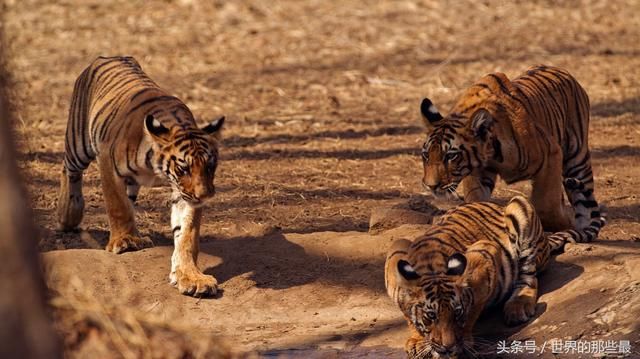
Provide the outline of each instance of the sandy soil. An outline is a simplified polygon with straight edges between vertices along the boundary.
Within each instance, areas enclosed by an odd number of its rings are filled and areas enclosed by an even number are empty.
[[[50,285],[63,294],[71,290],[67,280],[74,275],[104,303],[116,303],[187,320],[195,329],[228,337],[239,350],[277,351],[296,349],[324,349],[316,355],[399,355],[405,332],[399,313],[385,296],[382,278],[384,252],[393,237],[415,235],[420,227],[404,227],[374,236],[367,234],[371,210],[400,201],[431,200],[421,194],[419,149],[424,137],[418,115],[418,103],[426,95],[446,110],[463,88],[485,73],[500,70],[513,77],[530,65],[542,62],[568,68],[584,86],[592,99],[591,139],[597,198],[609,207],[609,223],[596,243],[571,247],[541,279],[545,294],[541,297],[540,315],[532,324],[513,330],[489,328],[480,334],[494,341],[505,337],[542,340],[552,338],[614,338],[630,340],[636,351],[640,351],[638,275],[633,266],[640,257],[640,191],[637,186],[640,175],[640,22],[638,1],[500,2],[393,1],[334,2],[312,1],[149,1],[141,5],[126,1],[69,0],[56,2],[7,0],[1,5],[13,96],[23,166],[42,235]],[[137,220],[140,231],[152,237],[157,248],[116,256],[101,251],[109,234],[96,168],[91,166],[85,177],[87,209],[81,234],[57,232],[54,213],[68,107],[75,78],[96,55],[133,54],[156,81],[183,99],[203,121],[224,113],[228,119],[218,178],[219,195],[207,210],[202,230],[205,254],[200,263],[219,279],[224,292],[221,298],[202,301],[181,296],[166,283],[171,247],[166,189],[142,189]],[[495,195],[500,200],[529,189],[526,184],[507,187],[501,183]],[[499,321],[488,318],[484,323],[490,328]],[[295,355],[308,356],[308,351],[292,351]]]
[[[117,256],[98,250],[81,249],[49,252],[44,256],[48,283],[64,296],[71,296],[77,288],[69,285],[69,278],[77,278],[88,295],[116,305],[134,306],[145,312],[162,316],[168,320],[193,326],[195,330],[220,336],[240,351],[250,350],[273,356],[282,355],[305,357],[309,355],[355,357],[366,355],[403,357],[402,345],[407,335],[405,322],[393,303],[387,298],[384,288],[383,257],[392,240],[399,237],[416,238],[425,226],[403,226],[376,236],[355,232],[327,232],[308,234],[272,234],[261,237],[239,237],[205,243],[200,262],[206,273],[216,276],[222,283],[223,294],[217,299],[196,299],[179,295],[167,283],[171,247],[163,246]],[[555,339],[570,340],[631,340],[637,345],[639,328],[636,314],[640,311],[640,276],[638,272],[640,244],[626,241],[602,241],[594,244],[570,246],[541,277],[541,292],[535,320],[527,325],[511,329],[503,325],[499,309],[482,320],[477,336],[491,343],[501,340],[535,340],[538,346]],[[483,350],[495,353],[495,346]]]

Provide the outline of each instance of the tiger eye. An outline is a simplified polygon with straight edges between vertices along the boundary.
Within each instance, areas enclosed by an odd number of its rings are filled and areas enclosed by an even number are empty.
[[[434,311],[427,311],[426,314],[426,316],[429,320],[434,321],[436,320],[436,315]]]

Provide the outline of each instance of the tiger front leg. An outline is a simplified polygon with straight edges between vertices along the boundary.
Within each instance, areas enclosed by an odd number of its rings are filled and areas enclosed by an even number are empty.
[[[480,202],[489,201],[495,186],[495,182],[497,177],[497,173],[490,169],[485,169],[480,171],[476,171],[462,180],[461,185],[464,201],[466,203]]]
[[[201,296],[214,295],[217,290],[217,280],[212,276],[206,275],[199,270],[197,266],[197,258],[199,250],[199,231],[202,214],[202,208],[195,208],[181,198],[178,193],[174,193],[173,197],[174,199],[171,211],[171,222],[175,248],[172,257],[172,263],[170,275],[170,283],[178,288],[182,294],[200,297]]]
[[[531,197],[531,201],[544,227],[545,231],[556,232],[574,228],[573,218],[572,214],[568,212],[564,205],[563,195],[564,189],[562,173],[562,160],[558,151],[550,153],[546,164],[533,179]]]
[[[533,277],[531,283],[515,288],[511,296],[504,305],[504,318],[507,325],[514,326],[526,322],[532,318],[535,314],[538,295],[537,284],[537,278]]]
[[[538,284],[537,275],[546,265],[549,259],[549,247],[547,239],[544,235],[542,224],[532,204],[523,197],[517,196],[510,200],[509,204],[505,208],[505,222],[509,239],[509,249],[517,264],[517,273],[510,298],[505,302],[504,313],[505,322],[509,325],[517,325],[527,321],[534,316],[538,297]]]
[[[104,158],[99,158],[98,163],[105,203],[109,220],[110,235],[106,250],[117,254],[127,251],[137,250],[154,245],[148,237],[140,237],[135,226],[135,216],[133,207],[127,196],[124,179],[117,176],[114,166],[108,157]]]

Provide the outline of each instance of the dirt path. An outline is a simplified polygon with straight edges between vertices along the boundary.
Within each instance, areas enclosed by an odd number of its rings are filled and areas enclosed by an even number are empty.
[[[462,89],[487,72],[502,71],[512,78],[534,63],[545,63],[568,68],[589,92],[592,112],[590,139],[598,199],[609,207],[609,223],[596,243],[576,247],[563,254],[542,280],[541,317],[526,327],[505,331],[498,326],[496,338],[626,338],[639,350],[637,274],[640,228],[640,47],[640,20],[637,1],[525,2],[378,1],[338,2],[284,0],[275,2],[165,0],[148,2],[75,0],[53,2],[9,0],[0,5],[8,48],[22,164],[41,231],[51,286],[63,293],[72,290],[66,280],[74,274],[101,300],[183,318],[195,327],[229,337],[239,348],[273,351],[297,348],[325,348],[318,356],[348,349],[356,357],[377,347],[381,356],[398,351],[405,337],[398,313],[383,294],[382,256],[392,236],[412,234],[399,231],[371,237],[366,233],[372,209],[397,201],[432,200],[420,193],[420,145],[424,139],[417,108],[422,97],[429,96],[445,111]],[[225,292],[221,299],[200,301],[180,296],[165,283],[171,247],[166,189],[142,189],[136,221],[141,232],[151,236],[157,248],[115,257],[96,249],[105,246],[108,229],[97,172],[92,166],[85,176],[86,211],[82,235],[57,232],[54,214],[67,113],[74,80],[96,55],[133,54],[156,82],[184,100],[201,120],[227,115],[222,161],[216,181],[220,192],[207,210],[202,232],[207,254],[201,262],[222,281]],[[502,200],[529,189],[525,184],[508,187],[499,182],[495,198]],[[499,321],[487,319],[488,327]]]
[[[384,255],[392,240],[399,237],[414,238],[425,229],[421,226],[404,226],[376,236],[355,232],[321,232],[303,235],[275,233],[261,237],[240,237],[208,243],[202,247],[201,266],[220,281],[223,294],[217,299],[195,299],[180,295],[167,282],[171,247],[163,246],[117,256],[101,250],[73,250],[48,252],[44,256],[50,285],[64,296],[76,288],[68,285],[70,278],[76,278],[82,283],[81,290],[106,302],[135,307],[191,326],[194,330],[217,334],[225,338],[240,350],[257,351],[267,355],[286,354],[293,357],[337,353],[347,357],[365,353],[402,357],[402,345],[407,334],[405,321],[385,293],[383,267]],[[570,245],[565,253],[560,255],[541,278],[541,292],[536,319],[525,327],[511,328],[503,326],[499,310],[483,320],[477,335],[493,343],[493,353],[499,340],[535,340],[538,345],[555,340],[632,340],[634,345],[640,344],[638,321],[632,313],[640,313],[640,244],[626,241],[603,241],[587,245]]]

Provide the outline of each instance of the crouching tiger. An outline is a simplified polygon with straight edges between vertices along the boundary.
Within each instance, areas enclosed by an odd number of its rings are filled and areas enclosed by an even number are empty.
[[[109,222],[110,236],[106,249],[114,253],[138,249],[152,245],[151,240],[140,236],[135,227],[133,205],[141,185],[152,186],[168,184],[172,187],[171,223],[175,247],[171,262],[170,282],[182,293],[197,296],[215,293],[217,283],[214,277],[202,273],[197,266],[199,228],[202,214],[202,205],[214,195],[214,177],[218,160],[218,136],[224,117],[198,128],[191,112],[183,102],[158,87],[142,70],[136,60],[131,57],[99,57],[80,75],[75,84],[66,132],[64,160],[58,204],[58,219],[63,230],[71,230],[79,225],[83,217],[84,201],[82,191],[82,173],[96,158]]]
[[[453,194],[460,184],[465,202],[486,201],[490,199],[498,175],[509,184],[523,180],[532,180],[531,200],[546,230],[556,231],[574,228],[584,232],[600,223],[600,208],[594,195],[594,186],[588,141],[589,117],[589,99],[583,88],[566,70],[547,66],[538,66],[529,69],[521,76],[511,81],[502,73],[489,74],[467,89],[447,116],[443,117],[429,99],[424,99],[420,109],[428,132],[422,151],[424,168],[423,185],[437,195]],[[574,209],[573,217],[564,211],[563,189]],[[563,180],[572,178],[582,181],[580,188],[570,186]],[[587,242],[596,238],[594,234],[583,237]]]
[[[413,242],[401,239],[395,241],[388,253],[385,265],[385,282],[388,293],[404,314],[412,334],[405,344],[405,349],[410,358],[460,358],[473,353],[473,340],[471,336],[474,324],[484,309],[495,304],[504,303],[504,318],[507,324],[514,325],[528,321],[534,315],[538,296],[538,281],[536,275],[545,268],[551,253],[562,251],[565,243],[578,241],[586,234],[572,230],[546,235],[532,205],[523,197],[515,197],[504,207],[488,202],[477,202],[460,206],[449,211],[433,224],[423,236]],[[599,226],[595,226],[591,229],[597,233]]]

